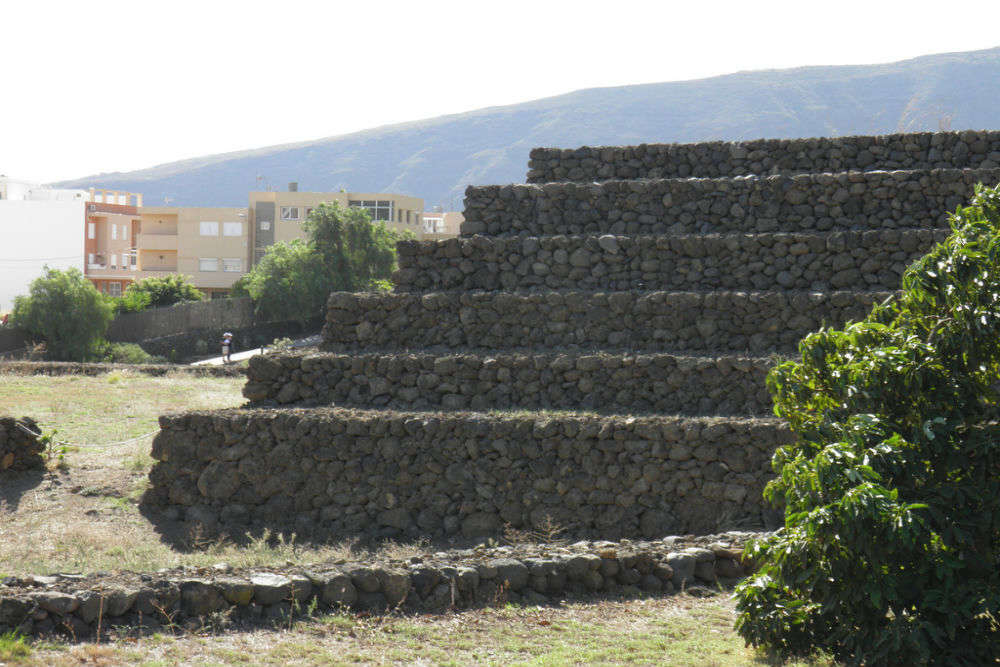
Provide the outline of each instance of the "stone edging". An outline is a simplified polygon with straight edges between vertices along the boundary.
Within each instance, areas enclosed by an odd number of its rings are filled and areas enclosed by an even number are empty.
[[[245,369],[235,366],[196,366],[165,364],[132,364],[20,361],[0,361],[0,374],[57,376],[62,375],[74,375],[95,376],[116,371],[129,371],[154,376],[161,376],[176,372],[199,376],[228,377],[238,377],[243,375]]]
[[[236,571],[222,563],[210,568],[181,568],[148,574],[127,573],[14,577],[0,578],[0,634],[12,631],[31,636],[63,635],[75,641],[119,631],[158,632],[209,627],[221,629],[288,623],[293,617],[339,610],[370,613],[437,613],[500,604],[547,604],[576,599],[665,595],[698,586],[731,583],[752,570],[742,559],[742,545],[754,534],[735,532],[712,536],[669,537],[655,542],[581,542],[571,545],[526,545],[446,551],[386,562],[330,562],[286,569],[266,568]]]

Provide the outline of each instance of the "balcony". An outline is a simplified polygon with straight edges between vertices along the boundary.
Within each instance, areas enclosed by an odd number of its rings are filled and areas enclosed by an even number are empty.
[[[152,233],[144,231],[140,236],[138,244],[141,250],[163,250],[176,251],[178,248],[178,238],[176,234],[171,235],[167,233]]]

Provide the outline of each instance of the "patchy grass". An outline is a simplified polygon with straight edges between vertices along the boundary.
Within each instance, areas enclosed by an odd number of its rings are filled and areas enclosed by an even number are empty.
[[[60,461],[54,457],[46,474],[26,472],[0,486],[0,557],[3,573],[16,575],[125,569],[140,571],[185,565],[205,566],[224,561],[237,568],[340,558],[365,557],[352,542],[305,547],[290,541],[258,539],[245,546],[190,534],[183,549],[174,548],[138,509],[138,503],[147,486],[153,460],[149,455],[152,436],[129,444],[111,447],[65,447]],[[157,429],[157,417],[164,412],[233,407],[242,404],[242,378],[202,378],[181,374],[160,378],[122,370],[98,377],[0,375],[0,414],[35,417],[44,432],[58,431],[56,438],[74,445],[103,444],[132,438]],[[404,558],[423,551],[419,545],[388,545],[383,555]]]
[[[25,660],[31,655],[32,650],[22,637],[12,632],[0,634],[0,665],[7,664],[24,664]]]
[[[481,609],[442,616],[367,618],[338,614],[300,623],[286,630],[260,630],[241,634],[168,637],[162,635],[116,642],[101,648],[112,649],[95,661],[87,645],[72,647],[54,645],[36,650],[38,659],[56,667],[98,664],[223,666],[230,667],[249,665],[316,667],[330,665],[515,665],[543,667],[570,665],[674,665],[688,667],[724,667],[783,664],[744,646],[732,628],[734,615],[731,599],[721,595],[706,600],[680,595],[671,598],[629,601],[570,604],[561,607]],[[820,667],[834,665],[827,659],[787,663],[788,667]]]

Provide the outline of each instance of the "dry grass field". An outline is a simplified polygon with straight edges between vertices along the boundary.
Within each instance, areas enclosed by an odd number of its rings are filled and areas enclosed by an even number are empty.
[[[728,593],[720,592],[706,599],[680,595],[663,599],[571,603],[545,608],[504,606],[437,616],[366,617],[345,613],[296,622],[288,627],[241,633],[214,633],[209,630],[139,637],[123,635],[111,642],[74,644],[0,637],[0,665],[108,666],[113,665],[391,665],[673,665],[718,666],[782,664],[747,648],[732,629],[733,609]],[[161,531],[141,514],[138,504],[152,460],[148,454],[152,436],[127,444],[109,447],[78,447],[74,445],[103,445],[154,432],[158,415],[168,411],[231,407],[241,404],[242,378],[198,378],[182,375],[156,378],[125,372],[93,377],[28,377],[0,374],[0,414],[33,416],[45,431],[72,446],[54,448],[46,473],[26,473],[0,484],[0,576],[123,569],[139,571],[184,565],[207,565],[223,562],[242,567],[365,556],[350,544],[307,546],[292,544],[198,542],[179,546],[162,538]],[[395,553],[420,551],[420,544],[390,547]],[[798,664],[829,665],[822,661]]]

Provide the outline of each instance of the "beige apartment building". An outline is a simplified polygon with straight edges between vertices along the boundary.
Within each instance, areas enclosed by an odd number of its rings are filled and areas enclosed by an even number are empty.
[[[196,287],[210,295],[227,293],[235,281],[248,270],[250,245],[245,209],[232,207],[143,207],[140,194],[96,191],[88,204],[85,237],[86,275],[101,292],[120,296],[131,282],[153,276],[161,277],[174,272],[189,276]]]
[[[394,229],[409,230],[418,238],[435,237],[424,232],[423,199],[396,194],[299,192],[293,182],[287,192],[250,192],[248,208],[143,206],[141,194],[92,189],[86,209],[85,252],[85,274],[101,292],[120,296],[131,282],[148,277],[176,273],[188,276],[196,287],[211,296],[226,296],[235,281],[248,272],[273,243],[306,238],[302,225],[312,209],[322,203],[337,202],[346,207],[360,207],[368,210],[373,220],[382,221]]]
[[[403,195],[384,193],[318,192],[299,192],[295,183],[290,183],[288,191],[278,192],[250,192],[249,197],[249,222],[252,227],[253,247],[253,262],[258,262],[269,246],[275,243],[306,238],[302,225],[312,209],[322,203],[336,202],[345,207],[359,207],[368,210],[372,220],[385,222],[391,228],[412,231],[417,238],[423,238],[422,212],[424,204],[423,199]]]
[[[208,295],[227,294],[235,281],[248,271],[250,254],[249,234],[246,209],[234,207],[144,207],[140,209],[141,229],[138,249],[139,272],[177,273],[189,276],[193,284]]]

